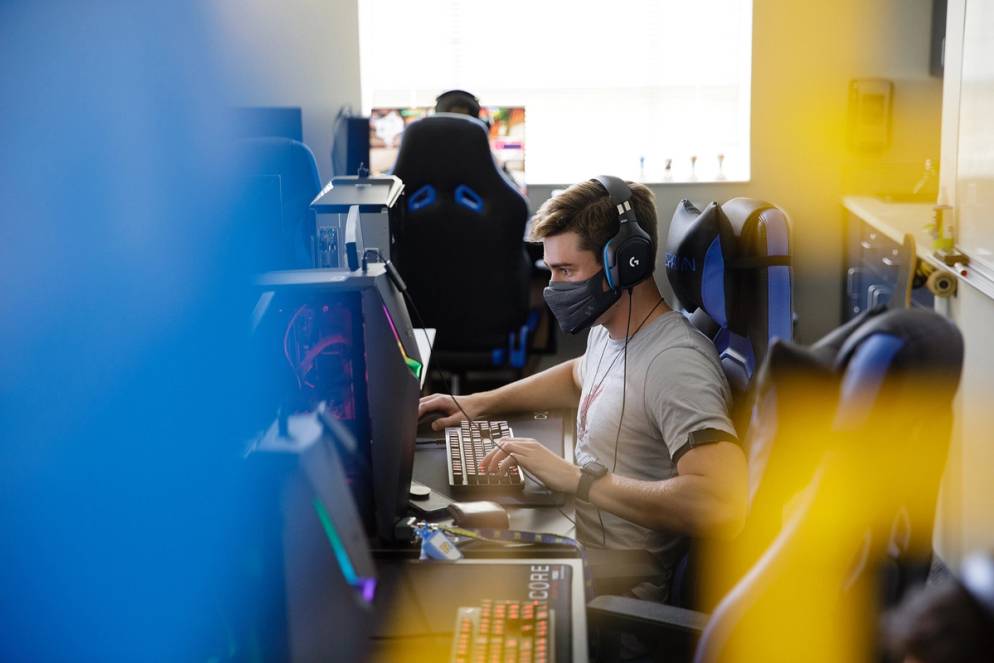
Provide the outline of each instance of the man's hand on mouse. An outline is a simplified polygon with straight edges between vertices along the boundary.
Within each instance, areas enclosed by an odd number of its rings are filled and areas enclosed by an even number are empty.
[[[484,457],[480,464],[480,470],[484,472],[505,473],[516,464],[521,466],[551,490],[560,492],[575,493],[581,476],[580,468],[551,451],[536,440],[529,438],[505,438],[500,440],[500,448],[495,449]]]
[[[448,426],[453,426],[466,419],[459,407],[460,406],[472,420],[482,415],[484,411],[478,395],[457,396],[458,400],[458,406],[449,394],[436,393],[421,398],[419,402],[418,416],[419,420],[430,413],[440,413],[442,416],[432,423],[432,429],[439,432]]]

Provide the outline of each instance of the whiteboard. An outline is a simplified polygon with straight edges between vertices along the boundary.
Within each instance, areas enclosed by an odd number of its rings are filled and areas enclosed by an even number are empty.
[[[966,4],[963,43],[956,187],[960,247],[971,259],[994,271],[994,3],[990,0],[967,0]]]

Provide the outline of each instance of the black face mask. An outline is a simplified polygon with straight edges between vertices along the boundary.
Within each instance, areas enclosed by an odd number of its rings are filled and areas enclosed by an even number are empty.
[[[603,270],[583,282],[551,282],[543,291],[544,299],[555,316],[564,332],[575,334],[589,327],[621,297],[621,291],[612,289],[604,290],[605,279]]]

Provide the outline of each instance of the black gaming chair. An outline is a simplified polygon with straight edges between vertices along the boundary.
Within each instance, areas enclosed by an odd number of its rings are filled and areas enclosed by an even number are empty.
[[[751,486],[753,508],[744,535],[753,537],[757,511],[764,511],[767,522],[782,521],[784,494],[795,492],[794,508],[777,531],[760,532],[764,549],[750,552],[746,569],[710,615],[623,597],[599,597],[589,604],[590,621],[602,630],[671,636],[670,655],[689,635],[702,633],[695,660],[810,660],[814,654],[850,639],[860,647],[873,647],[869,635],[876,622],[873,607],[879,599],[878,571],[895,560],[894,525],[896,514],[904,513],[910,526],[897,557],[929,554],[932,522],[951,429],[951,407],[963,361],[963,343],[957,328],[937,314],[918,310],[872,311],[840,328],[810,348],[775,342],[760,373],[760,392],[772,396],[773,402],[756,401],[773,419],[785,418],[781,398],[803,388],[808,408],[790,417],[795,423],[770,438],[767,458],[749,471],[760,474],[760,485]],[[780,452],[785,449],[806,449],[801,466],[785,462]],[[759,494],[774,485],[781,494],[777,500]],[[857,654],[869,659],[869,652],[848,651],[837,660],[850,660]],[[781,376],[794,375],[793,384]],[[787,438],[802,434],[803,440]]]
[[[439,330],[432,360],[438,367],[457,371],[509,366],[523,368],[530,334],[538,319],[529,313],[529,264],[523,238],[528,209],[526,201],[500,171],[491,153],[485,123],[464,115],[440,113],[411,123],[405,130],[393,173],[406,184],[406,215],[396,237],[393,258],[428,326]]]
[[[746,198],[735,198],[722,205],[712,202],[701,210],[685,199],[677,205],[668,230],[666,249],[667,276],[682,309],[696,328],[710,338],[715,345],[733,396],[732,418],[746,451],[750,454],[750,428],[755,414],[751,392],[757,368],[767,355],[770,344],[776,339],[791,340],[793,335],[792,280],[790,261],[790,227],[785,213],[768,203]],[[674,572],[670,602],[686,607],[700,607],[695,578],[696,547],[692,541],[690,553],[681,560]]]

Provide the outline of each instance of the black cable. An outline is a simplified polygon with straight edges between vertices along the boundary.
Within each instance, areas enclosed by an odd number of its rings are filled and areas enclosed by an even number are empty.
[[[617,428],[613,460],[611,472],[615,473],[620,443],[620,435],[622,427],[626,404],[627,384],[627,350],[630,338],[631,324],[631,319],[633,304],[633,288],[628,288],[629,302],[629,307],[626,328],[625,342],[623,352],[623,362],[622,405]],[[597,511],[602,533],[602,545],[606,546],[606,531],[603,520],[601,510],[598,506]]]
[[[599,521],[601,527],[602,535],[602,546],[606,547],[606,532],[602,516],[601,508],[596,507]]]
[[[615,472],[620,444],[620,437],[625,409],[627,389],[627,351],[630,335],[630,328],[632,308],[632,290],[630,287],[628,291],[629,297],[629,306],[628,319],[626,327],[626,334],[623,355],[623,388],[621,414],[620,413],[616,436],[613,462],[612,467],[612,473]]]

